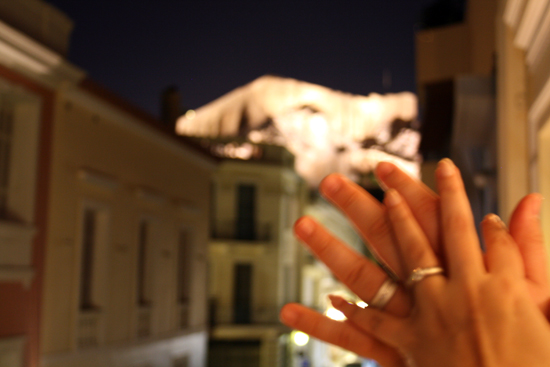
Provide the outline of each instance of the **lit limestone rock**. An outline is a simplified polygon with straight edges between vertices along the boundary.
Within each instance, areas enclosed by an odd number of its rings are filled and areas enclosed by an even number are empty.
[[[177,120],[176,131],[183,135],[217,139],[235,137],[245,138],[252,143],[276,144],[284,146],[295,155],[295,169],[314,188],[322,178],[332,172],[341,172],[355,181],[362,175],[370,173],[379,161],[392,161],[414,176],[419,177],[420,158],[417,152],[421,136],[417,130],[417,99],[413,93],[406,92],[386,95],[372,94],[368,96],[354,95],[294,79],[271,76],[263,76],[244,86],[238,88],[194,111],[190,111]],[[239,158],[246,159],[246,153],[242,148]]]

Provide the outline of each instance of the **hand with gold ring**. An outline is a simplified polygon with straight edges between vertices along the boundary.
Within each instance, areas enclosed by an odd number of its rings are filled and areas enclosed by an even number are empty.
[[[409,273],[407,284],[413,299],[413,311],[406,317],[395,316],[383,311],[369,308],[363,309],[338,297],[332,297],[333,305],[345,314],[349,322],[385,344],[400,352],[404,361],[413,366],[474,366],[497,367],[530,366],[540,367],[547,366],[550,359],[550,326],[539,306],[530,296],[525,277],[525,267],[518,245],[500,219],[494,214],[488,215],[482,224],[483,235],[487,249],[485,260],[481,254],[473,217],[459,172],[449,159],[439,163],[436,176],[441,200],[442,241],[446,260],[444,264],[436,255],[423,231],[404,200],[395,190],[388,190],[385,201],[404,269]]]
[[[374,303],[379,308],[383,308],[390,314],[403,316],[409,313],[411,301],[403,288],[388,287],[388,277],[384,271],[339,241],[311,218],[306,217],[298,221],[295,227],[296,234],[347,286],[366,302],[376,301],[377,294],[384,293],[384,304]],[[404,280],[408,275],[400,271],[400,263],[390,226],[385,215],[386,208],[362,189],[340,175],[330,175],[323,182],[320,188],[325,197],[336,205],[348,216],[365,239],[387,264]],[[358,332],[356,328],[351,325],[334,321],[312,310],[297,304],[291,304],[284,307],[281,313],[281,318],[287,325],[304,331],[315,337],[351,350],[363,356],[383,361],[386,366],[401,366],[403,361],[396,351],[367,334]],[[537,213],[540,206],[540,196],[533,194],[523,199],[515,210],[510,223],[510,233],[520,247],[526,270],[526,279],[532,296],[542,308],[548,305],[549,294],[544,257],[539,255],[542,247],[540,232]],[[376,170],[377,176],[384,186],[396,189],[409,205],[435,252],[440,258],[439,235],[439,198],[420,182],[411,178],[390,163],[381,163]]]

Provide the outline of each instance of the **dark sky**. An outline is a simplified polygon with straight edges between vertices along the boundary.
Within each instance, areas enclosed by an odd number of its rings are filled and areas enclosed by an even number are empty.
[[[189,1],[177,0],[46,0],[70,16],[75,23],[69,54],[70,61],[88,72],[90,77],[147,111],[158,116],[160,92],[167,86],[173,84],[179,88],[183,98],[182,103],[186,108],[196,108],[264,74],[272,74],[294,78],[357,94],[414,91],[414,31],[418,24],[421,10],[435,0],[378,0],[328,1],[216,0]],[[391,87],[382,83],[384,70],[391,72]]]

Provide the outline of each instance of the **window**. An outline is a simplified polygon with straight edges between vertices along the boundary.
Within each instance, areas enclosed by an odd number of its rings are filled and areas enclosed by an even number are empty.
[[[0,95],[0,217],[4,218],[8,217],[7,208],[10,161],[10,157],[13,133],[13,104],[6,95]]]
[[[188,327],[189,306],[190,302],[190,295],[192,267],[191,235],[185,228],[179,231],[178,242],[177,265],[177,296],[179,307],[179,327],[184,328]]]
[[[237,213],[236,238],[242,240],[256,240],[256,223],[255,219],[256,203],[256,187],[252,184],[239,184],[237,188]]]
[[[84,211],[83,221],[81,270],[80,283],[80,309],[94,309],[92,290],[93,280],[94,251],[96,232],[96,211],[87,207]]]
[[[41,122],[41,98],[24,89],[7,82],[0,78],[0,251],[3,255],[0,259],[0,281],[19,281],[29,287],[33,277],[32,262],[32,241],[34,237],[35,230],[33,226],[35,211],[35,201],[38,159],[39,137]]]
[[[190,294],[190,286],[191,264],[190,233],[186,230],[182,230],[179,232],[178,245],[178,277],[177,282],[178,300],[180,303],[184,303],[188,302]]]
[[[80,281],[80,296],[79,305],[81,310],[99,310],[103,302],[104,287],[107,264],[107,243],[108,239],[107,235],[108,217],[107,210],[96,206],[85,206],[82,211],[81,228],[81,246]]]
[[[148,263],[150,250],[149,241],[150,224],[145,219],[139,222],[138,235],[138,262],[137,285],[137,303],[141,306],[149,306],[151,303],[149,286],[150,272],[150,268]]]
[[[235,264],[234,269],[234,286],[233,290],[234,300],[234,323],[239,324],[247,324],[251,322],[251,307],[252,285],[252,264],[241,263],[239,264]]]

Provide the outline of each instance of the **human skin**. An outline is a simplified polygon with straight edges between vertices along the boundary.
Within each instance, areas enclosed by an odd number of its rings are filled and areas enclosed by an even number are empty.
[[[398,254],[394,236],[386,214],[386,207],[352,182],[339,175],[330,175],[321,184],[320,189],[324,196],[344,212],[354,224],[358,231],[385,262],[390,267],[403,279],[407,277]],[[325,262],[337,277],[362,299],[368,302],[374,295],[387,276],[380,268],[342,243],[311,218],[304,217],[295,224],[295,234],[321,261]],[[288,304],[281,310],[281,318],[284,323],[294,328],[299,329],[317,338],[342,347],[369,358],[375,359],[388,366],[400,366],[404,363],[399,353],[394,349],[361,330],[351,323],[331,320],[315,311],[297,304]],[[509,232],[519,249],[525,270],[525,282],[532,298],[547,316],[550,296],[544,252],[538,216],[542,198],[536,193],[525,197],[518,205],[511,217]],[[376,170],[377,177],[385,187],[396,189],[407,203],[437,257],[444,262],[440,245],[439,197],[418,181],[411,178],[390,163],[381,163]],[[411,298],[404,289],[400,288],[384,309],[387,313],[398,316],[408,315],[411,309]]]
[[[483,235],[487,249],[485,259],[481,254],[473,217],[459,172],[449,159],[439,163],[437,171],[438,190],[441,197],[441,211],[442,245],[447,261],[443,264],[431,247],[426,236],[403,199],[395,190],[388,190],[385,200],[403,270],[410,274],[414,269],[440,266],[445,268],[445,274],[429,276],[411,285],[409,289],[413,299],[413,310],[407,317],[397,317],[373,308],[363,309],[338,297],[332,297],[333,305],[344,313],[348,320],[367,334],[372,335],[401,353],[411,365],[427,367],[446,366],[473,366],[492,367],[547,366],[550,359],[550,325],[534,300],[530,297],[525,277],[525,267],[518,245],[497,215],[489,214],[482,223]]]

